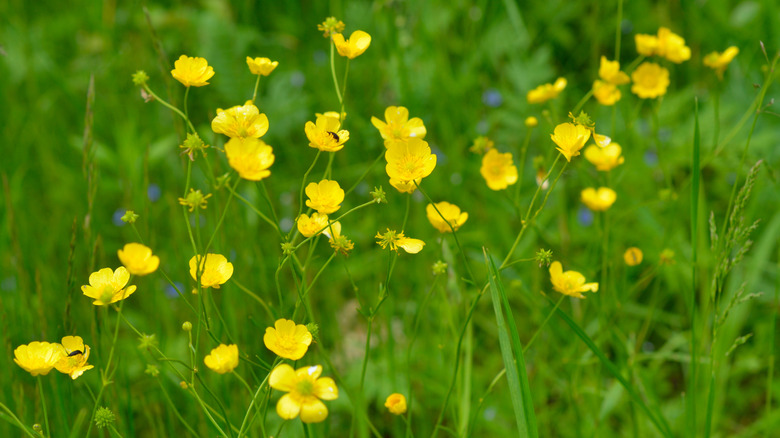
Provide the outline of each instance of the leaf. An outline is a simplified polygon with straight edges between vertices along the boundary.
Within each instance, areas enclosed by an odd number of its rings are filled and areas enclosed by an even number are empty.
[[[492,259],[483,247],[483,251],[489,271],[489,284],[497,323],[500,348],[506,371],[507,379],[518,428],[519,436],[537,438],[538,434],[536,421],[522,348],[507,297],[497,269]],[[506,307],[509,328],[504,318],[504,311],[502,307]]]

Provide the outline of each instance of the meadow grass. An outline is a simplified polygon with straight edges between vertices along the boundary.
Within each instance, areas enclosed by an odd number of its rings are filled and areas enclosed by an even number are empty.
[[[11,0],[0,5],[0,93],[3,103],[0,228],[0,325],[6,360],[0,361],[0,436],[474,436],[656,436],[771,437],[780,424],[775,359],[778,335],[779,239],[777,69],[780,21],[772,1],[646,2],[381,1],[285,2],[77,2],[48,4]],[[389,185],[383,140],[370,120],[398,104],[426,123],[426,140],[437,158],[436,168],[407,195]],[[270,124],[262,140],[273,147],[272,175],[258,182],[240,179],[223,153],[228,138],[211,130],[217,111],[253,99]],[[269,387],[269,372],[284,363],[300,367],[320,364],[339,390],[324,422],[306,425],[299,419],[283,421],[274,409],[283,392]],[[121,266],[115,252],[129,242],[144,242],[162,260],[156,273],[131,278],[136,293],[109,306],[96,306],[81,291],[93,271]],[[591,95],[601,56],[618,60],[629,75],[645,60],[670,69],[670,87],[660,99],[639,99],[626,84],[615,106],[600,106]],[[90,369],[76,380],[56,372],[34,378],[13,362],[15,348],[36,341],[58,342],[66,335],[80,335],[91,348]],[[338,180],[347,197],[333,215],[354,245],[348,256],[334,251],[324,235],[303,239],[293,221],[307,211],[305,185],[326,178]],[[565,159],[549,135],[582,111],[621,148],[625,164],[601,173],[581,155]],[[314,339],[302,360],[282,359],[267,348],[262,336],[280,317],[308,325]],[[519,180],[504,190],[490,190],[480,172],[481,154],[469,150],[479,136],[491,138],[499,152],[512,154]],[[311,148],[303,127],[318,113],[343,110],[349,138],[340,152],[321,152]],[[634,35],[655,33],[663,26],[684,37],[692,57],[681,64],[638,56]],[[359,28],[372,36],[369,50],[347,63],[316,27],[331,15],[346,23],[345,37]],[[202,289],[205,266],[192,278],[187,261],[205,252],[223,254],[234,266],[233,276],[218,289]],[[208,86],[185,89],[170,73],[180,54],[205,57],[216,73]],[[600,286],[582,299],[561,294],[552,287],[549,265],[554,260]],[[436,231],[425,214],[431,201],[454,203],[470,216],[457,230]],[[241,359],[234,371],[217,375],[203,361],[218,344],[237,344]],[[389,229],[426,242],[417,255],[380,248],[375,237]],[[618,199],[607,211],[591,211],[579,200],[584,187],[612,187]],[[557,98],[530,105],[527,92],[560,76],[569,82]],[[720,79],[701,59],[731,45],[741,50]],[[280,64],[268,77],[249,73],[245,57],[266,56]],[[179,147],[194,130],[210,146],[191,160]],[[190,211],[178,202],[193,188],[210,195],[207,208]],[[392,392],[406,396],[407,413],[393,416],[383,404]],[[130,75],[143,69],[157,98],[147,102]],[[634,267],[623,261],[628,247],[640,247],[645,259]],[[133,225],[120,220],[128,209],[139,215]]]

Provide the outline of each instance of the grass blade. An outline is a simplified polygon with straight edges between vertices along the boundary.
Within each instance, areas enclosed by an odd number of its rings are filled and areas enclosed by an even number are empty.
[[[498,333],[501,352],[505,367],[509,388],[517,423],[519,436],[526,437],[538,437],[536,421],[521,344],[517,332],[516,325],[509,306],[505,291],[495,264],[484,248],[483,250],[489,271],[489,283],[498,329]],[[505,320],[503,307],[506,307],[509,326]]]
[[[686,417],[688,429],[688,436],[696,436],[696,395],[697,373],[698,355],[696,341],[696,308],[697,288],[696,271],[697,267],[698,203],[700,180],[700,135],[698,113],[698,101],[696,99],[695,112],[694,141],[693,145],[691,199],[690,201],[691,215],[692,275],[689,306],[691,330],[691,345],[688,384],[688,391],[686,399]]]
[[[597,357],[611,375],[621,383],[631,398],[642,410],[656,427],[662,436],[667,437],[673,437],[672,433],[668,424],[659,412],[651,410],[640,396],[634,387],[620,372],[615,364],[609,360],[593,341],[576,322],[569,317],[565,312],[558,308],[555,311],[569,326],[574,332],[588,347]]]

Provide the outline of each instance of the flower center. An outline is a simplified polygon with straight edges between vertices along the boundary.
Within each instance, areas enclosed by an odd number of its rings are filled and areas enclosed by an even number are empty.
[[[298,382],[296,388],[299,393],[304,396],[308,396],[313,394],[314,388],[314,381],[309,378],[304,378]]]

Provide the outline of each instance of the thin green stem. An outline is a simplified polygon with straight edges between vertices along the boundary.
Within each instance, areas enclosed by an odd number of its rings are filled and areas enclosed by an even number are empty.
[[[259,85],[261,76],[262,75],[258,74],[254,88],[252,99],[253,104],[256,106],[257,106],[256,100],[259,88]]]
[[[348,196],[366,177],[372,170],[375,165],[383,158],[385,154],[385,150],[383,150],[372,163],[364,172],[356,182],[345,192],[345,196]]]
[[[343,111],[343,98],[339,88],[338,80],[336,75],[335,66],[335,45],[331,37],[330,44],[330,65],[332,77],[340,106],[342,106],[342,113]]]
[[[233,186],[230,190],[230,195],[227,200],[225,206],[212,234],[209,240],[204,249],[204,255],[207,254],[227,214],[228,209],[234,194],[235,190],[241,179],[239,176]],[[205,256],[204,258],[204,265],[205,263]]]
[[[146,92],[152,96],[155,100],[171,110],[177,114],[184,119],[192,133],[196,132],[194,127],[188,117],[183,112],[155,94],[148,85],[144,84],[143,87]]]
[[[39,391],[40,400],[43,412],[45,429],[45,433],[42,434],[45,436],[52,436],[50,428],[45,397],[42,384],[42,376],[37,376],[36,381]]]
[[[623,12],[623,0],[618,0],[618,7],[616,20],[615,43],[615,55],[614,60],[619,61],[620,57],[622,28]]]
[[[245,429],[251,426],[251,423],[249,423],[249,416],[260,392],[266,385],[269,379],[270,373],[268,373],[263,381],[258,387],[252,398],[252,399],[243,419],[238,433],[238,438],[242,437]]]
[[[15,421],[17,426],[24,431],[27,436],[34,438],[38,438],[30,430],[4,403],[0,402],[0,407],[9,417]]]
[[[584,105],[593,95],[594,90],[591,88],[576,105],[571,113],[575,116],[576,116],[578,112]]]

